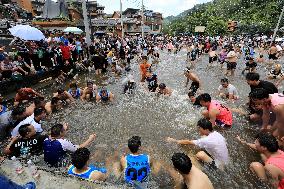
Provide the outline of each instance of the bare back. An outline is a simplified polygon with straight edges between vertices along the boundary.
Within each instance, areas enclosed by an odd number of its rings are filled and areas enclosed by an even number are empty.
[[[192,166],[192,168],[190,172],[187,176],[184,177],[184,181],[188,189],[214,189],[213,185],[212,184],[207,175],[200,170],[194,166]]]

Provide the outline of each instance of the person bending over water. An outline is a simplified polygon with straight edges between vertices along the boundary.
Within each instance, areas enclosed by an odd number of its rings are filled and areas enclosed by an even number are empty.
[[[197,125],[199,130],[199,134],[204,137],[197,140],[177,140],[173,138],[168,137],[167,140],[169,142],[173,142],[178,144],[187,145],[195,145],[201,148],[205,148],[205,151],[199,151],[196,155],[197,159],[215,167],[222,169],[223,169],[225,165],[227,165],[229,161],[229,157],[228,152],[226,140],[221,134],[215,131],[213,131],[212,123],[208,120],[203,118],[198,121]]]
[[[70,93],[69,93],[63,89],[61,88],[60,87],[57,91],[57,93],[54,93],[53,97],[57,97],[58,98],[64,103],[71,103],[75,101],[75,100]]]
[[[187,79],[185,87],[187,87],[190,80],[192,81],[191,85],[189,89],[189,91],[193,92],[194,94],[195,95],[198,89],[200,89],[201,82],[198,76],[189,69],[191,68],[187,68],[184,73],[184,74]]]
[[[62,109],[62,101],[57,97],[53,97],[49,103],[48,101],[45,105],[46,113],[49,115],[53,112],[57,111],[61,109]]]
[[[214,189],[213,185],[212,184],[207,175],[200,170],[192,164],[191,160],[186,154],[182,153],[174,153],[171,159],[174,167],[174,169],[168,167],[168,171],[174,180],[175,182],[175,189],[185,189],[183,188],[192,189]]]
[[[158,90],[158,94],[161,94],[167,96],[171,96],[172,92],[172,91],[173,90],[168,87],[163,83],[159,84],[159,86],[157,90]]]
[[[228,99],[232,101],[233,102],[239,98],[237,90],[235,86],[231,84],[229,84],[229,82],[227,78],[223,78],[222,80],[221,78],[221,84],[218,88],[219,96],[222,98]]]
[[[202,114],[205,118],[209,119],[213,126],[219,126],[223,128],[230,128],[232,127],[233,119],[231,110],[222,104],[215,100],[212,100],[210,95],[207,93],[205,93],[200,95],[200,103],[202,106],[207,108],[207,110],[203,111]]]
[[[262,120],[262,130],[266,130],[269,129],[273,131],[274,136],[281,138],[284,137],[284,94],[277,93],[271,94],[270,94],[264,89],[255,89],[251,94],[250,92],[250,98],[254,100],[257,109],[261,109],[263,111]],[[272,125],[273,126],[269,125],[269,122],[272,115],[270,112],[274,113],[276,115],[276,119]]]
[[[193,104],[193,106],[201,107],[200,100],[200,96],[195,97],[195,96],[193,92],[189,92],[188,95],[188,96],[190,100]]]
[[[151,92],[155,92],[157,89],[158,85],[158,81],[157,74],[155,73],[152,74],[148,72],[146,75],[146,80],[148,83],[148,90]]]
[[[250,165],[250,170],[254,172],[261,180],[265,181],[269,180],[272,184],[273,188],[284,189],[284,152],[280,150],[279,151],[279,146],[277,140],[274,136],[269,133],[260,132],[256,137],[254,144],[252,143],[248,143],[239,137],[236,138],[242,143],[247,145],[251,148],[258,151],[261,155],[264,164],[259,162],[252,162]]]

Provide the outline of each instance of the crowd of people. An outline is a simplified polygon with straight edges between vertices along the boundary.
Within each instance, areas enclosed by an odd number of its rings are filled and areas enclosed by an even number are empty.
[[[14,47],[10,53],[5,52],[5,47],[0,48],[1,74],[1,79],[6,80],[18,74],[24,75],[39,74],[43,71],[58,71],[56,82],[61,83],[68,81],[68,77],[75,77],[80,70],[93,71],[98,75],[110,72],[119,75],[126,73],[122,91],[126,94],[134,94],[138,85],[150,93],[167,96],[171,96],[173,91],[167,84],[158,80],[158,74],[154,71],[160,62],[160,52],[177,54],[183,48],[187,50],[187,66],[183,72],[186,80],[185,85],[188,90],[188,96],[193,105],[204,107],[200,114],[201,118],[196,124],[201,137],[195,140],[183,139],[176,139],[169,136],[165,141],[185,145],[193,145],[202,149],[195,155],[196,159],[209,165],[215,169],[224,170],[230,161],[226,138],[217,129],[231,129],[234,125],[233,112],[241,112],[228,107],[240,99],[237,87],[230,83],[230,78],[234,78],[239,58],[244,64],[242,74],[246,74],[245,78],[251,90],[247,104],[249,121],[260,123],[261,127],[254,143],[249,143],[236,136],[239,141],[262,154],[263,162],[252,162],[250,168],[262,181],[267,181],[270,174],[273,187],[284,189],[284,154],[282,150],[284,146],[284,95],[278,91],[278,87],[284,79],[280,63],[275,62],[282,57],[283,45],[274,43],[270,46],[266,38],[260,38],[199,37],[193,37],[147,36],[144,40],[140,37],[128,37],[122,40],[117,37],[108,36],[96,38],[91,46],[87,47],[82,36],[58,33],[50,33],[44,42],[22,42],[17,39],[10,44]],[[17,92],[10,112],[1,99],[0,117],[2,121],[0,129],[10,138],[9,143],[2,152],[7,158],[14,157],[27,159],[31,156],[42,157],[49,167],[66,167],[70,163],[66,174],[93,181],[105,181],[111,173],[133,186],[146,186],[149,179],[150,173],[158,175],[162,166],[172,176],[176,188],[183,188],[184,184],[189,188],[204,189],[211,189],[213,186],[207,175],[194,165],[191,158],[187,154],[178,152],[172,155],[172,166],[153,160],[149,154],[141,152],[142,141],[140,136],[133,136],[128,141],[129,153],[125,156],[120,157],[120,161],[109,163],[106,167],[96,167],[89,164],[91,153],[87,147],[96,139],[96,134],[92,133],[82,144],[76,145],[65,138],[69,128],[67,123],[58,123],[49,128],[43,127],[41,121],[68,105],[81,101],[94,101],[98,103],[111,102],[115,100],[115,95],[105,87],[97,87],[92,80],[88,80],[85,87],[81,89],[73,81],[69,86],[69,90],[59,87],[48,103],[43,95],[31,88],[21,88]],[[207,53],[209,58],[207,69],[215,68],[219,62],[221,68],[227,64],[224,76],[216,88],[217,96],[211,92],[205,92],[204,83],[196,71],[200,57]],[[133,62],[139,62],[139,72],[141,77],[140,82],[135,80],[133,76],[127,73],[132,67]],[[261,80],[257,70],[264,68],[268,70],[266,78],[273,81]],[[215,99],[214,96],[223,98],[229,106]],[[67,151],[71,153],[71,157],[67,155]],[[149,58],[153,60],[150,65]],[[266,59],[266,51],[269,59]]]

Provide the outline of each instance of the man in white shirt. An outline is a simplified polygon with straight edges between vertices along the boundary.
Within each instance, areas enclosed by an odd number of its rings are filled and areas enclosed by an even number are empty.
[[[197,140],[178,140],[168,137],[167,140],[169,142],[173,142],[184,145],[195,145],[201,148],[205,149],[205,151],[199,151],[196,155],[197,159],[204,162],[217,167],[218,168],[223,169],[225,165],[229,163],[229,158],[227,146],[225,138],[219,133],[215,131],[213,131],[213,127],[211,122],[208,120],[203,118],[198,121],[197,125],[201,136],[205,136]]]
[[[223,98],[228,99],[233,101],[238,99],[239,98],[237,90],[235,86],[231,84],[229,84],[229,82],[227,78],[223,78],[222,80],[221,78],[221,84],[218,88],[219,96]]]
[[[43,132],[42,126],[41,124],[41,120],[42,120],[46,117],[46,113],[45,109],[40,107],[35,109],[33,114],[22,121],[13,129],[11,133],[12,137],[15,137],[20,134],[19,133],[18,131],[20,127],[21,126],[27,124],[33,125],[36,132],[36,133],[40,133]]]

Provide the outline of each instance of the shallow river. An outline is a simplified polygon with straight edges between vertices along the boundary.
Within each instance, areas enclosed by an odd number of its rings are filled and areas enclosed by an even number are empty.
[[[89,78],[94,79],[99,86],[106,85],[115,94],[115,102],[107,105],[97,104],[93,102],[83,103],[78,101],[74,107],[70,107],[52,116],[51,120],[47,121],[43,124],[46,128],[57,122],[67,122],[71,126],[67,138],[76,143],[81,143],[92,133],[97,133],[97,141],[88,148],[93,152],[100,152],[96,158],[96,162],[104,162],[106,157],[113,155],[114,151],[123,152],[122,147],[127,147],[127,140],[134,135],[138,135],[142,137],[142,146],[149,150],[152,158],[171,164],[170,159],[173,153],[182,151],[193,154],[197,152],[197,148],[180,146],[166,143],[164,139],[168,136],[180,139],[195,139],[199,137],[196,126],[196,122],[200,117],[200,109],[196,109],[192,107],[188,100],[185,86],[185,78],[183,75],[183,71],[186,66],[186,52],[182,51],[177,55],[169,55],[165,53],[161,54],[161,61],[156,70],[159,81],[166,84],[175,91],[171,97],[158,97],[145,91],[140,87],[138,87],[136,94],[129,97],[122,94],[122,89],[121,78],[104,77],[98,78],[92,74],[81,75],[78,80],[80,86],[85,86],[85,80]],[[246,118],[234,114],[234,124],[231,130],[219,131],[227,138],[229,152],[231,160],[229,165],[224,172],[204,168],[204,170],[212,181],[215,188],[220,189],[232,189],[237,188],[241,189],[264,188],[269,188],[260,182],[249,170],[249,165],[251,161],[260,161],[260,156],[249,148],[240,144],[234,137],[238,134],[252,143],[256,131],[255,127],[248,124]],[[206,69],[206,65],[209,59],[205,54],[197,64],[196,71],[203,82],[203,91],[216,95],[217,90],[222,73],[219,66],[211,69]],[[230,82],[237,87],[242,99],[233,106],[237,106],[246,102],[249,89],[244,77],[238,71],[235,78]],[[166,173],[152,178],[155,186],[150,188],[173,188],[171,179]],[[138,64],[133,63],[131,72],[139,82]],[[54,89],[53,87],[45,89],[41,92],[48,94]],[[108,182],[113,183],[114,179],[108,179]],[[237,67],[242,67],[241,61]]]

